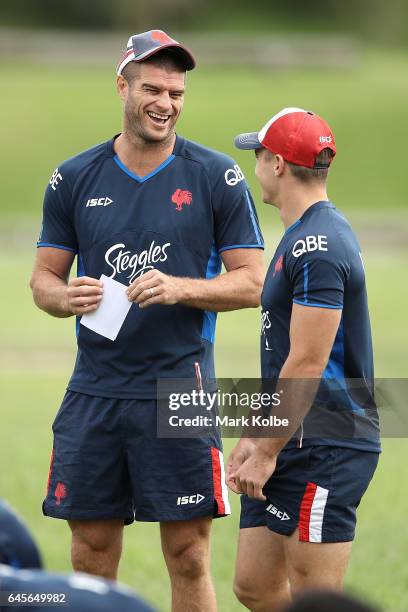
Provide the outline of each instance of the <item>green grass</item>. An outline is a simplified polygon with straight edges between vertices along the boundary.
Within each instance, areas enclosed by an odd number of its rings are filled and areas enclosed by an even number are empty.
[[[352,210],[364,208],[370,215],[373,208],[405,208],[406,196],[405,170],[403,162],[408,134],[406,111],[408,103],[408,79],[401,77],[408,72],[408,56],[403,54],[371,54],[358,57],[354,68],[297,70],[287,71],[201,69],[188,75],[186,102],[179,128],[180,132],[190,138],[232,154],[237,159],[252,182],[254,162],[250,153],[235,151],[232,142],[236,133],[257,129],[274,113],[284,106],[298,106],[313,109],[329,120],[337,137],[338,156],[332,170],[332,197],[342,208]],[[109,137],[121,129],[119,100],[115,92],[113,68],[59,65],[24,65],[0,64],[0,78],[7,86],[3,88],[0,106],[2,113],[2,136],[7,145],[0,148],[1,183],[0,188],[0,204],[3,216],[13,217],[29,214],[38,218],[44,189],[51,173],[62,160]]]
[[[8,499],[26,518],[43,550],[48,568],[55,570],[69,570],[69,536],[64,522],[42,518],[41,507],[48,470],[52,421],[58,408],[74,361],[74,321],[53,319],[33,307],[28,286],[40,216],[42,192],[54,167],[63,159],[120,131],[120,106],[114,94],[112,71],[102,68],[22,65],[0,65],[0,77],[7,86],[2,93],[3,139],[7,144],[0,149],[2,180],[0,184],[0,271],[3,289],[0,304],[2,331],[0,389],[1,413],[0,446],[0,495]],[[283,105],[298,105],[314,109],[330,119],[336,132],[339,149],[330,185],[331,197],[353,218],[360,233],[366,264],[376,360],[376,376],[403,377],[407,375],[406,351],[408,336],[405,311],[408,302],[406,228],[406,186],[404,160],[408,128],[405,118],[408,99],[408,81],[401,76],[408,69],[408,59],[404,54],[363,56],[353,70],[285,72],[199,70],[189,76],[187,102],[179,131],[189,137],[234,155],[246,173],[259,203],[259,194],[253,176],[253,158],[248,154],[233,151],[232,138],[237,132],[256,128]],[[408,447],[405,439],[386,439],[381,462],[372,484],[360,507],[358,532],[346,584],[393,612],[408,610],[408,567],[405,561],[407,546],[405,491],[408,480],[404,466]],[[140,524],[127,528],[120,579],[139,590],[162,610],[169,610],[168,580],[161,556],[157,525]],[[259,311],[249,310],[219,315],[216,356],[219,376],[250,377],[258,375]],[[233,598],[231,587],[238,526],[238,499],[233,497],[233,517],[215,522],[213,537],[213,570],[221,612],[242,610]],[[259,204],[269,258],[277,244],[281,229],[276,211]],[[226,440],[227,451],[234,441]]]
[[[1,401],[3,408],[0,442],[2,471],[1,478],[1,494],[18,508],[31,527],[44,553],[47,566],[55,571],[66,571],[70,570],[68,530],[63,522],[43,518],[40,510],[47,478],[49,454],[51,443],[50,427],[60,400],[66,376],[48,376],[44,374],[40,377],[26,375],[23,386],[20,375],[1,378]],[[387,440],[381,461],[373,482],[360,507],[357,535],[346,585],[369,597],[382,603],[387,611],[404,612],[408,606],[408,596],[405,586],[408,580],[408,568],[404,560],[408,543],[408,536],[404,527],[406,511],[405,492],[408,478],[401,473],[400,466],[405,464],[407,445],[405,440]],[[160,543],[157,525],[147,523],[134,525],[126,529],[125,552],[121,565],[120,580],[135,587],[162,610],[169,610],[168,583],[164,564],[159,553]],[[213,536],[213,569],[221,612],[227,612],[242,609],[234,601],[231,591],[232,574],[238,529],[238,502],[234,495],[232,517],[215,522]],[[227,440],[226,447],[230,448],[233,441]]]
[[[7,324],[4,329],[1,356],[0,396],[2,419],[0,435],[0,493],[17,507],[29,523],[44,552],[47,566],[55,570],[69,570],[69,537],[64,522],[42,518],[41,507],[46,481],[51,443],[51,424],[59,406],[74,359],[74,320],[56,320],[33,308],[27,283],[32,261],[32,252],[24,249],[10,254],[0,253],[0,271],[4,286],[9,288],[8,299],[0,302],[0,316]],[[379,469],[359,511],[359,527],[347,581],[348,586],[383,604],[386,610],[402,612],[408,608],[408,596],[405,586],[408,580],[408,567],[404,561],[408,540],[405,527],[407,475],[399,466],[404,465],[408,446],[406,440],[392,439],[386,441]],[[407,251],[381,253],[368,249],[366,253],[366,267],[368,277],[378,376],[404,376],[407,372],[405,353],[407,342],[404,305],[408,302],[408,286],[403,284],[398,289],[398,302],[394,290],[404,276],[407,263]],[[121,580],[137,588],[163,610],[169,610],[168,581],[160,552],[160,541],[157,525],[139,524],[126,529],[125,552],[121,566]],[[220,376],[230,377],[257,376],[258,369],[259,312],[254,310],[222,314],[219,318],[217,345],[218,372]],[[233,517],[215,522],[213,537],[213,571],[222,612],[240,610],[231,593],[231,585],[238,527],[238,501],[234,495]],[[234,440],[225,440],[226,451],[230,449]]]

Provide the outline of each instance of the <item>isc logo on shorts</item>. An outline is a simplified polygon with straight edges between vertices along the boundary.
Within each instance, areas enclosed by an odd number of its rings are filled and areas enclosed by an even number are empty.
[[[288,520],[290,519],[289,515],[285,512],[278,510],[273,504],[269,504],[266,509],[268,512],[274,515],[281,520]]]
[[[181,496],[177,498],[177,505],[200,504],[199,503],[206,498],[202,495],[198,493],[190,496]]]

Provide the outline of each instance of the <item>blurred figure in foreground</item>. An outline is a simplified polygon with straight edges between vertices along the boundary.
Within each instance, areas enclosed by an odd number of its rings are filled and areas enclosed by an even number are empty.
[[[16,513],[4,501],[0,499],[0,612],[18,608],[19,611],[32,610],[34,605],[36,610],[58,611],[63,608],[65,612],[116,612],[120,610],[128,612],[153,612],[152,608],[143,602],[129,589],[104,580],[91,577],[85,574],[57,575],[42,570],[43,566],[40,552],[28,529]]]
[[[116,612],[120,610],[124,612],[153,612],[153,609],[133,594],[131,590],[106,580],[79,573],[68,575],[59,575],[39,570],[18,570],[5,565],[0,565],[0,611],[4,612],[18,608],[20,612],[36,610],[45,610],[49,612],[57,612],[63,610],[67,612]]]
[[[8,565],[15,568],[28,569],[41,569],[43,565],[40,552],[28,529],[19,516],[14,511],[4,500],[0,499],[0,564]]]
[[[285,607],[282,612],[371,612],[380,612],[378,608],[374,607],[370,604],[366,604],[352,596],[328,591],[314,591],[305,594],[297,599],[289,607]]]

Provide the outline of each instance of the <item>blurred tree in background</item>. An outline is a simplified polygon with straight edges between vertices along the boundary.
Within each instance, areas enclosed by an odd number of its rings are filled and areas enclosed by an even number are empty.
[[[14,0],[2,7],[2,25],[47,28],[114,30],[139,31],[156,27],[180,30],[264,31],[295,30],[314,32],[337,32],[354,33],[368,40],[389,45],[408,45],[408,2],[404,0],[331,0],[257,0],[208,0],[116,0],[68,0],[62,3],[51,0]]]

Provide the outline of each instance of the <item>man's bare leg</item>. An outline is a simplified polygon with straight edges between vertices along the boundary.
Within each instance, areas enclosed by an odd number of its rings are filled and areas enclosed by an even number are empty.
[[[112,520],[76,520],[68,521],[72,534],[72,542],[71,555],[73,570],[79,571],[113,580],[117,579],[118,568],[122,550],[123,528],[124,527],[123,520],[114,519]]]
[[[342,589],[353,542],[325,543],[318,543],[300,542],[297,529],[291,536],[285,539],[285,546],[289,577],[292,595],[306,589],[317,588],[327,588],[337,590]]]
[[[164,522],[160,524],[162,548],[170,577],[172,590],[172,612],[217,612],[215,593],[210,573],[210,542],[211,518],[201,518],[187,521]]]
[[[290,601],[290,593],[284,546],[284,537],[271,531],[267,527],[261,526],[252,528],[240,529],[234,585],[234,591],[238,599],[245,607],[254,612],[278,612]]]

